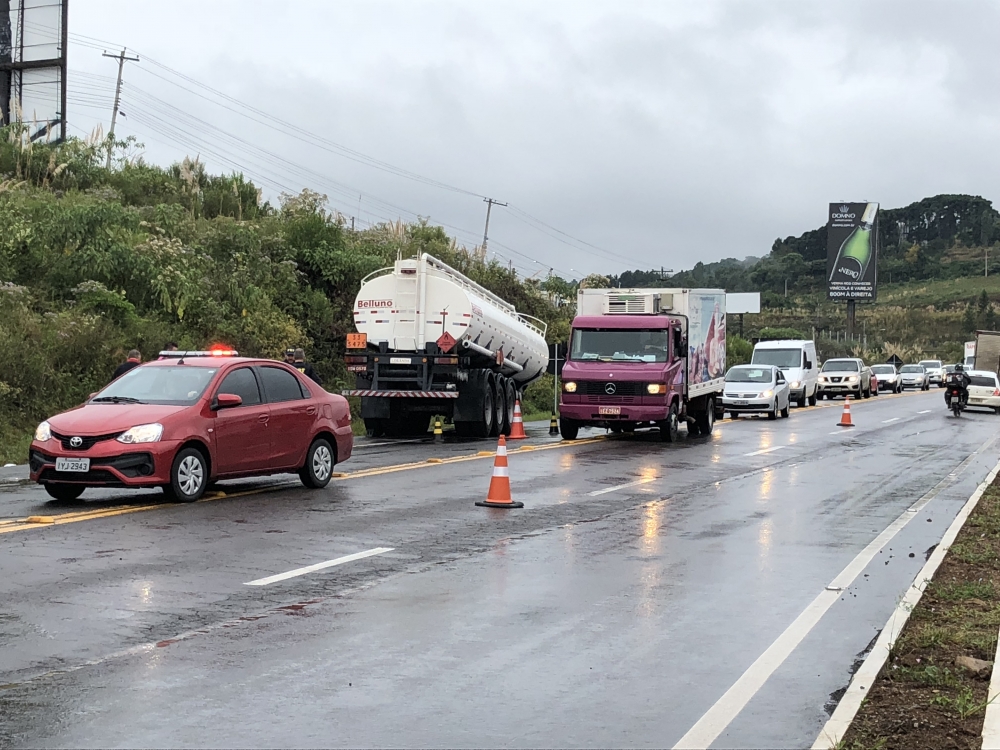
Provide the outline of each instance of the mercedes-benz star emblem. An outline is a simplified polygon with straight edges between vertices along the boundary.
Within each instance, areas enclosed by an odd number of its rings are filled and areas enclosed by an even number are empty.
[[[72,437],[69,442],[71,447],[76,448],[80,448],[83,444],[83,438],[79,437]]]
[[[616,385],[613,383],[607,383],[605,387],[605,391],[607,395],[612,395],[616,393]]]

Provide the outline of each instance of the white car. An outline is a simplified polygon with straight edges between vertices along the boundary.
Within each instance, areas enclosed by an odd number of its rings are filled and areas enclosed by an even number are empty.
[[[916,388],[922,391],[929,390],[930,381],[928,371],[920,364],[903,365],[900,369],[901,389]]]
[[[922,366],[927,371],[929,383],[936,384],[940,387],[944,387],[944,366],[942,360],[924,360],[917,363]]]
[[[967,407],[976,407],[993,409],[996,413],[1000,414],[1000,383],[997,373],[980,370],[970,370],[965,372],[970,376],[971,382],[968,388],[968,402]]]
[[[901,379],[899,372],[894,365],[887,364],[881,365],[872,365],[871,368],[878,381],[878,388],[879,392],[901,393],[902,389]]]
[[[734,420],[741,414],[750,413],[766,414],[773,421],[780,414],[784,419],[789,416],[790,391],[788,383],[780,368],[770,365],[741,365],[730,368],[726,375],[722,406]]]

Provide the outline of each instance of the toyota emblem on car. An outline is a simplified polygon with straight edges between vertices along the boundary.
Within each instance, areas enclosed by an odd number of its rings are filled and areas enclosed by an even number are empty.
[[[83,444],[83,438],[76,436],[71,438],[69,442],[71,447],[76,448],[80,448]]]

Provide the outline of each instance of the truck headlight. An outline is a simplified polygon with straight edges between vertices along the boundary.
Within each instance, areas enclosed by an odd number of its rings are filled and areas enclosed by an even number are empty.
[[[50,424],[46,421],[42,421],[35,430],[34,441],[43,442],[50,440],[52,436]]]
[[[852,383],[856,383],[860,380],[858,376],[852,376],[848,377],[847,382]]]
[[[790,385],[791,390],[792,389],[798,389],[802,385],[801,381],[792,381]]]
[[[647,385],[647,392],[653,395],[666,393],[666,385],[664,384],[651,383]]]
[[[117,438],[117,441],[126,444],[132,444],[156,442],[160,440],[163,429],[162,425],[158,423],[152,423],[133,427],[125,432]]]
[[[577,389],[577,385],[574,381],[563,382],[563,390],[568,393],[575,393]]]
[[[818,379],[819,382],[827,383],[827,377],[825,376],[820,376]]]

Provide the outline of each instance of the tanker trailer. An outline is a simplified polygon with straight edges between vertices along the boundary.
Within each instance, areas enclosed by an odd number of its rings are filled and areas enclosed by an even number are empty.
[[[361,415],[370,436],[411,436],[426,433],[431,414],[451,416],[457,434],[466,437],[490,437],[509,433],[515,402],[527,385],[545,373],[548,361],[545,322],[517,312],[513,306],[433,256],[424,254],[417,258],[401,260],[364,278],[352,310],[357,334],[348,334],[346,361],[348,370],[356,375],[356,389],[342,391],[345,396],[361,396]]]

